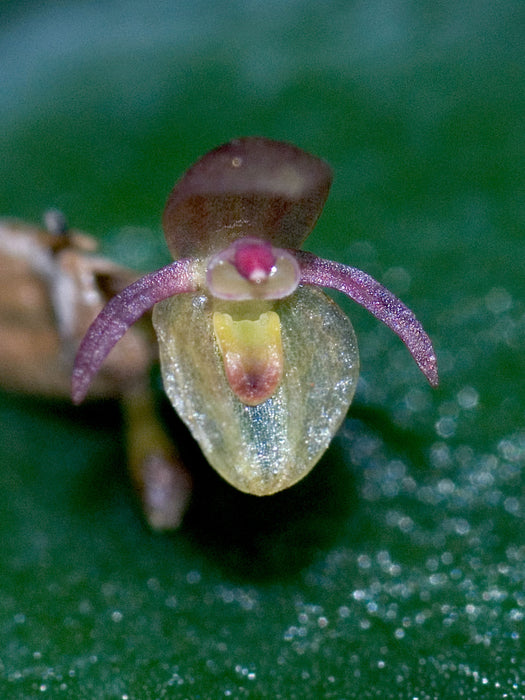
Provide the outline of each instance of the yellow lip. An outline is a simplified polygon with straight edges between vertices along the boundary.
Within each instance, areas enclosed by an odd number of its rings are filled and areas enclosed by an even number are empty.
[[[215,334],[223,360],[226,377],[232,390],[245,405],[254,406],[264,402],[274,394],[280,384],[283,373],[283,355],[280,318],[276,312],[270,311],[261,314],[257,320],[235,320],[227,313],[216,312],[212,315]]]

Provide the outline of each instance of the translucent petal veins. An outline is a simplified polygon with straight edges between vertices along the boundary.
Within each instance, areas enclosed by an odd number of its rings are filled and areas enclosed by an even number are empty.
[[[295,256],[300,265],[301,273],[300,283],[326,287],[342,292],[365,308],[395,332],[405,344],[428,381],[435,388],[438,384],[437,360],[431,341],[412,311],[388,290],[363,271],[335,262],[322,259],[310,253],[302,251],[295,251]]]
[[[86,396],[90,383],[113,347],[133,324],[156,303],[174,295],[196,291],[199,287],[199,265],[194,261],[186,259],[177,261],[159,270],[144,276],[112,298],[91,325],[81,344],[76,357],[72,380],[72,400],[78,405]]]

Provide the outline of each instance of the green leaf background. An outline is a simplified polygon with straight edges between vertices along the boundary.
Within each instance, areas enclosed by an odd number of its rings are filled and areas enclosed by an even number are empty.
[[[260,135],[289,141],[331,162],[336,176],[331,195],[307,249],[366,270],[389,286],[413,308],[435,342],[441,368],[441,388],[431,391],[397,338],[349,301],[338,300],[353,319],[361,348],[362,376],[353,406],[327,454],[307,479],[285,493],[262,500],[235,492],[195,456],[196,490],[182,530],[170,536],[153,535],[143,524],[126,477],[120,408],[112,402],[84,408],[0,393],[0,691],[7,698],[105,698],[125,700],[167,698],[525,698],[525,540],[524,535],[525,391],[524,220],[525,6],[520,0],[412,2],[408,0],[160,1],[120,0],[25,3],[4,0],[0,12],[0,213],[36,222],[51,205],[64,209],[71,224],[95,234],[110,257],[145,271],[168,261],[159,222],[165,198],[178,176],[206,150],[239,135]]]

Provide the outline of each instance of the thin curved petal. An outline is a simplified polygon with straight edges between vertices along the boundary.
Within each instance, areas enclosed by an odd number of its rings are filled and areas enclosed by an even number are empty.
[[[86,396],[90,383],[114,345],[138,319],[158,302],[178,294],[197,291],[198,287],[198,265],[195,261],[187,259],[174,262],[161,269],[142,277],[110,300],[91,325],[83,339],[76,357],[72,379],[72,398],[74,403],[79,404]]]
[[[411,310],[389,291],[370,276],[361,270],[335,262],[323,259],[305,251],[296,251],[295,255],[301,270],[301,284],[316,285],[334,289],[343,293],[364,307],[396,333],[406,345],[419,367],[433,387],[438,386],[438,373],[436,356],[430,339]]]
[[[268,240],[280,247],[299,248],[312,229],[322,210],[332,181],[331,170],[325,162],[292,145],[263,138],[252,137],[234,140],[211,151],[194,164],[175,186],[168,199],[163,217],[163,225],[168,246],[174,258],[207,256],[226,247],[234,240],[248,235]]]

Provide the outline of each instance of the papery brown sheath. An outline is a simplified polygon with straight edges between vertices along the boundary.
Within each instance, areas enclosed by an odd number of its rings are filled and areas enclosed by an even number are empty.
[[[0,388],[58,401],[69,397],[73,358],[82,337],[108,300],[136,279],[137,274],[97,254],[97,242],[93,237],[69,228],[63,213],[50,209],[44,216],[45,228],[12,219],[0,219]],[[122,411],[128,469],[148,523],[152,529],[174,529],[180,524],[191,495],[191,478],[158,418],[149,379],[150,366],[158,350],[147,321],[142,327],[134,327],[105,364],[91,388],[90,399],[118,399]]]

